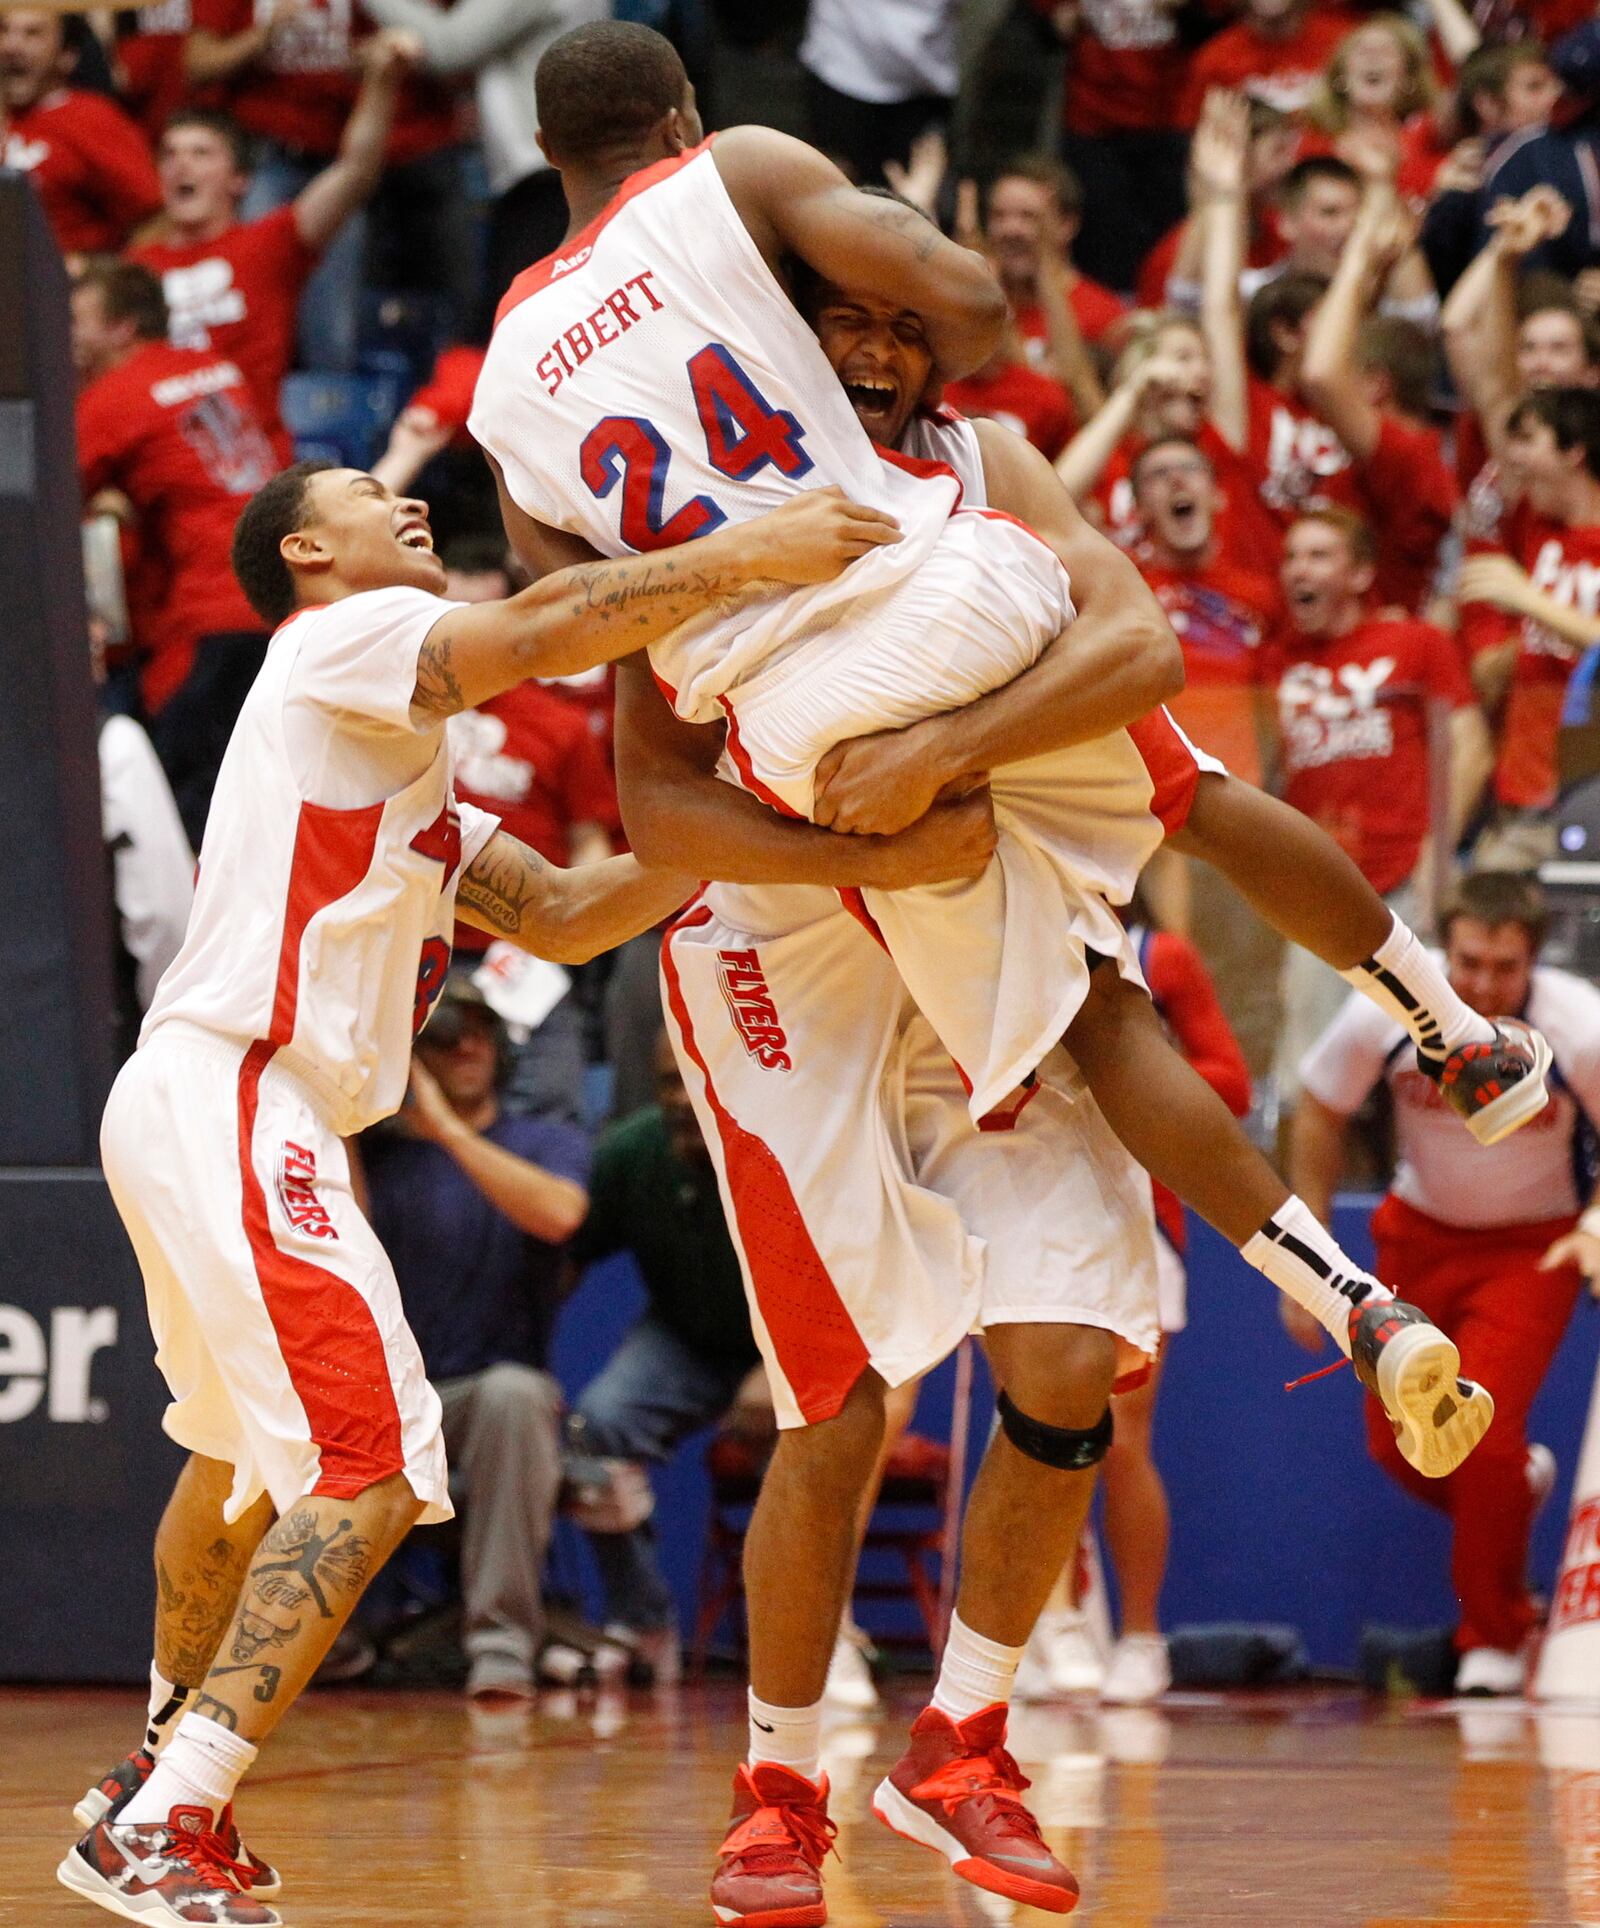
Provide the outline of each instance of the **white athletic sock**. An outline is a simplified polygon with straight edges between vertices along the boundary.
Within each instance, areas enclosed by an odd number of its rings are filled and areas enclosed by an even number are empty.
[[[785,1766],[815,1783],[821,1775],[820,1740],[823,1705],[821,1699],[806,1707],[783,1707],[763,1702],[751,1689],[748,1693],[749,1733],[749,1764],[766,1762]]]
[[[238,1781],[257,1756],[257,1748],[212,1719],[189,1712],[182,1716],[153,1774],[117,1818],[117,1826],[164,1824],[173,1806],[209,1807],[214,1819],[232,1799]]]
[[[1026,1649],[1003,1645],[972,1631],[956,1613],[952,1619],[931,1703],[958,1722],[996,1703],[1009,1704],[1016,1671]]]
[[[1469,1008],[1451,986],[1442,968],[1405,924],[1396,916],[1388,937],[1371,958],[1340,975],[1405,1027],[1424,1055],[1441,1059],[1462,1043],[1491,1040],[1495,1031],[1490,1021]]]
[[[144,1747],[158,1761],[174,1732],[179,1719],[190,1703],[196,1690],[192,1687],[175,1684],[166,1680],[153,1662],[150,1671],[150,1695]]]
[[[1372,1275],[1354,1264],[1298,1197],[1293,1195],[1241,1249],[1246,1260],[1321,1323],[1348,1357],[1350,1350],[1348,1323],[1352,1307],[1395,1297],[1392,1292]]]

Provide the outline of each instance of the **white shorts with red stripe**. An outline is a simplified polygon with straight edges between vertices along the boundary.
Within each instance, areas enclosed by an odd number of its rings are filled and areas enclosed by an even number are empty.
[[[1159,1319],[1162,1334],[1174,1334],[1187,1326],[1187,1272],[1185,1256],[1173,1244],[1158,1221],[1156,1239],[1156,1257]]]
[[[929,1370],[969,1332],[992,1324],[1070,1322],[1106,1328],[1120,1339],[1119,1375],[1136,1374],[1158,1345],[1153,1221],[1148,1181],[1108,1129],[1064,1052],[1057,1050],[1005,1113],[974,1127],[955,1065],[910,1001],[889,958],[852,919],[835,913],[773,936],[754,937],[697,903],[676,922],[663,945],[663,984],[669,1031],[715,1165],[781,1427],[830,1418],[866,1366],[896,1385]]]
[[[265,1492],[280,1513],[308,1493],[350,1499],[380,1481],[402,1472],[424,1505],[423,1521],[451,1517],[439,1403],[405,1319],[391,1263],[352,1196],[346,1150],[306,1086],[273,1060],[275,1050],[171,1020],[126,1063],[112,1089],[102,1125],[101,1152],[108,1183],[141,1265],[159,1365],[172,1396],[162,1426],[179,1445],[235,1468],[226,1518],[234,1519]]]

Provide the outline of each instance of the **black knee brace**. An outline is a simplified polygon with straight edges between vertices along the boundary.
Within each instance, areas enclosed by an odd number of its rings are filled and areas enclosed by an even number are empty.
[[[1043,1464],[1061,1470],[1084,1470],[1102,1461],[1113,1439],[1113,1416],[1109,1405],[1099,1422],[1088,1430],[1062,1428],[1034,1419],[1021,1411],[1003,1390],[998,1394],[997,1411],[1002,1431],[1019,1452]]]

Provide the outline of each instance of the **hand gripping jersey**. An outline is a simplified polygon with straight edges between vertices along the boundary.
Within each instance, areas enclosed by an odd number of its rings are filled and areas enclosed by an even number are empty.
[[[201,854],[195,902],[182,948],[160,985],[142,1030],[141,1045],[172,1021],[265,1046],[315,1093],[333,1130],[347,1137],[397,1109],[406,1091],[412,1037],[425,1020],[446,976],[458,878],[493,834],[498,820],[454,798],[449,740],[442,726],[419,730],[410,718],[418,651],[430,628],[454,605],[414,588],[371,591],[295,615],[278,630],[240,715],[221,768]]]

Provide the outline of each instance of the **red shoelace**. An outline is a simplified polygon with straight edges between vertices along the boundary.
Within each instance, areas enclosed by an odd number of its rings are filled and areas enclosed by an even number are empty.
[[[986,1752],[954,1758],[911,1789],[912,1799],[940,1802],[952,1817],[961,1805],[972,1799],[985,1799],[992,1803],[992,1819],[1004,1833],[1037,1841],[1042,1840],[1037,1822],[1019,1797],[1031,1784],[1005,1746],[998,1743]]]
[[[227,1843],[214,1829],[191,1833],[186,1830],[168,1829],[169,1844],[162,1850],[167,1859],[180,1859],[189,1865],[197,1876],[219,1885],[230,1886],[247,1895],[251,1882],[250,1871],[246,1865],[233,1859]]]
[[[752,1874],[780,1872],[792,1862],[795,1850],[813,1867],[817,1869],[833,1846],[838,1827],[821,1807],[813,1805],[768,1804],[756,1810],[729,1835],[721,1850],[723,1857],[739,1857]],[[766,1817],[776,1817],[790,1839],[752,1838]]]

